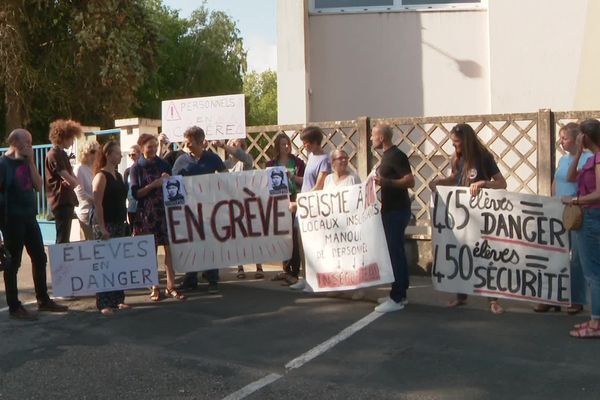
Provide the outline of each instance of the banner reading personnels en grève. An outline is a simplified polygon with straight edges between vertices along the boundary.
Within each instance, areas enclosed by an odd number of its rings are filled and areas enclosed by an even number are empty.
[[[183,132],[193,126],[201,127],[205,132],[207,140],[217,140],[246,138],[245,111],[245,102],[243,93],[234,95],[229,95],[171,100],[162,101],[162,132],[166,134],[170,141],[175,142],[183,141]]]
[[[569,235],[562,222],[563,206],[558,198],[508,192],[503,190],[482,190],[477,197],[471,197],[468,187],[438,187],[433,199],[432,223],[433,239],[433,283],[436,289],[449,292],[505,298],[568,306],[570,298]]]
[[[380,205],[375,196],[373,183],[369,179],[368,183],[314,192],[299,193],[297,199],[297,214],[305,260],[307,282],[315,292],[353,289],[393,282],[394,278],[380,213]]]
[[[289,208],[289,196],[287,191],[273,190],[275,186],[271,180],[271,170],[256,170],[234,173],[212,174],[186,177],[174,176],[165,181],[163,185],[166,217],[169,234],[170,247],[175,271],[182,272],[201,271],[250,263],[277,262],[291,258],[292,250],[292,220]]]
[[[154,238],[151,234],[141,236],[117,238],[102,241],[98,240],[84,241],[54,245],[48,246],[52,279],[52,291],[55,296],[84,296],[102,292],[150,287],[159,283]]]

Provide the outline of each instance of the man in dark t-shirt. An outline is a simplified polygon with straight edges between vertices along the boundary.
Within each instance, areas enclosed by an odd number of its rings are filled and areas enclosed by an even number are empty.
[[[374,310],[381,313],[402,310],[407,302],[406,298],[409,281],[408,268],[404,248],[404,240],[405,230],[410,220],[411,214],[411,200],[408,193],[408,188],[414,188],[415,182],[407,156],[392,143],[393,132],[390,126],[379,124],[372,129],[371,139],[374,148],[384,150],[381,162],[373,178],[376,184],[381,186],[382,219],[395,280],[392,285],[390,296],[378,300],[379,304]]]
[[[37,206],[35,190],[40,191],[42,187],[43,182],[35,164],[33,151],[31,134],[25,129],[16,129],[8,136],[9,149],[4,156],[0,157],[0,225],[5,241],[5,245],[12,257],[11,262],[4,272],[5,293],[11,319],[33,320],[37,317],[25,309],[18,298],[17,273],[21,263],[22,254],[24,246],[31,258],[36,297],[39,311],[58,312],[68,311],[68,307],[57,304],[49,298],[46,280],[46,267],[47,261],[40,229],[36,220]]]

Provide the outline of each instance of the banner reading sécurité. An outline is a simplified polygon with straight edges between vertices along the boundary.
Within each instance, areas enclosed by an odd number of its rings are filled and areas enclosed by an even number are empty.
[[[570,300],[569,235],[562,222],[563,206],[559,199],[542,196],[514,193],[501,190],[482,190],[477,197],[471,197],[467,187],[438,187],[433,199],[434,205],[432,215],[433,249],[433,283],[437,290],[451,292],[513,299],[568,306]]]
[[[377,200],[371,180],[366,184],[361,184],[340,188],[298,194],[297,201],[298,206],[297,214],[305,260],[307,282],[315,292],[353,289],[393,282],[394,278],[380,213],[380,204]]]
[[[289,208],[289,196],[287,191],[280,188],[288,181],[273,173],[274,169],[204,175],[184,177],[174,176],[163,183],[163,190],[170,245],[174,269],[178,272],[191,272],[251,263],[278,262],[291,258],[292,250],[292,220]]]

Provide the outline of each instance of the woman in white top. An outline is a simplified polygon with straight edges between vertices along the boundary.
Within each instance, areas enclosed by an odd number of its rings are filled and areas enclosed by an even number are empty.
[[[360,178],[348,169],[349,156],[343,149],[336,149],[331,153],[332,173],[326,176],[324,183],[324,189],[338,187],[349,186],[360,183]]]
[[[75,168],[74,173],[80,183],[75,189],[79,204],[75,209],[76,214],[85,240],[93,240],[93,235],[89,219],[90,212],[93,207],[93,190],[92,188],[93,174],[92,168],[99,150],[99,146],[97,142],[87,142],[80,151],[78,157],[79,164]]]
[[[355,185],[361,182],[359,177],[348,168],[349,156],[343,149],[336,149],[331,153],[330,157],[332,165],[332,173],[326,176],[324,183],[324,190],[340,187]],[[346,293],[351,294],[351,298],[354,300],[359,300],[365,297],[365,293],[363,289],[357,289]],[[327,296],[336,296],[339,292],[330,292]]]

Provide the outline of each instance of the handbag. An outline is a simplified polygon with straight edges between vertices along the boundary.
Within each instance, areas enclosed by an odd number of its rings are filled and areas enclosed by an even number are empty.
[[[563,215],[563,224],[567,230],[576,230],[580,229],[583,223],[583,211],[581,206],[572,204],[568,204],[564,206]]]

